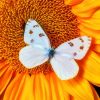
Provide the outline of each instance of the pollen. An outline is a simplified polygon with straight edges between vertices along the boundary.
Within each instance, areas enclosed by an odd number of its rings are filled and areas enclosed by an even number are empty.
[[[71,11],[71,7],[67,5],[67,7],[64,3],[63,0],[6,0],[5,5],[6,6],[2,6],[2,10],[0,10],[0,60],[5,59],[9,65],[9,66],[13,71],[22,72],[27,72],[30,74],[35,74],[41,72],[45,73],[52,72],[52,68],[50,64],[47,62],[35,68],[31,69],[26,69],[20,62],[18,56],[19,58],[19,51],[26,45],[24,42],[24,37],[25,25],[28,20],[29,19],[33,19],[37,21],[42,27],[49,38],[50,41],[52,46],[55,48],[64,42],[80,36],[78,27],[79,23],[77,20],[77,18]],[[31,31],[30,34],[32,33]]]

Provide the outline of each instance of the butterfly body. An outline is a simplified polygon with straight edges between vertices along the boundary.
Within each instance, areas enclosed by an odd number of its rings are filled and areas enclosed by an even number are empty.
[[[55,52],[55,51],[52,47],[49,52],[49,56],[48,54],[49,58],[52,58],[54,56]]]
[[[71,40],[63,43],[59,46],[57,48],[53,49],[50,43],[49,39],[46,34],[38,23],[34,20],[29,19],[26,25],[26,26],[24,34],[24,42],[28,45],[20,50],[19,55],[19,59],[22,64],[27,68],[33,68],[38,66],[44,63],[49,60],[50,63],[54,71],[59,78],[63,80],[67,80],[73,78],[77,75],[79,71],[79,67],[75,60],[81,60],[86,54],[91,44],[91,38],[87,36],[82,36]]]

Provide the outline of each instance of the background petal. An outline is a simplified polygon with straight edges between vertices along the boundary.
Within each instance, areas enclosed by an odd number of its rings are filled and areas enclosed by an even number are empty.
[[[10,83],[5,92],[4,97],[3,99],[6,100],[20,100],[20,96],[17,95],[20,94],[23,89],[22,88],[24,84],[25,76],[26,75],[18,74],[20,73],[16,74],[16,75],[12,81]],[[21,91],[20,92],[20,90],[21,90]]]
[[[81,18],[79,19],[80,23],[81,24],[85,27],[95,30],[99,30],[100,32],[100,25],[99,27],[100,23],[100,9],[98,10],[89,18],[85,19]]]
[[[34,85],[33,83],[34,87],[33,90],[34,88],[34,92],[35,100],[41,100],[41,98],[44,100],[51,100],[52,96],[51,98],[51,93],[49,84],[47,80],[46,79],[46,78],[43,73],[38,73],[40,74],[36,74],[34,78]],[[54,93],[54,95],[55,95],[55,94]],[[49,98],[48,99],[48,97],[49,97]]]
[[[84,0],[64,0],[65,4],[68,5],[76,5],[82,2]]]
[[[17,100],[34,100],[34,94],[33,87],[34,77],[35,76],[31,77],[27,74],[25,77],[24,84],[23,82],[22,90],[21,88],[18,96],[16,96],[20,99]],[[20,97],[21,98],[19,98],[19,97]]]
[[[90,85],[88,81],[82,78],[78,77],[74,79],[68,81],[62,82],[62,84],[64,91],[68,92],[69,94],[73,96],[74,99],[75,97],[75,100],[86,100],[84,99],[89,100],[95,100],[94,97],[94,95]]]
[[[85,0],[79,4],[72,7],[72,12],[76,15],[80,17],[85,18],[91,17],[94,12],[98,9],[100,9],[100,0],[96,1],[98,0]]]
[[[5,65],[4,67],[0,69],[0,96],[2,94],[9,83],[12,77],[13,73],[13,71],[9,69],[8,70],[8,65]]]
[[[60,78],[56,78],[58,77],[54,74],[56,73],[51,73],[50,76],[49,80],[48,80],[50,84],[51,91],[52,95],[51,93],[52,99],[50,100],[70,100],[70,97],[67,91],[64,91],[63,86],[66,86],[68,84],[62,85],[61,81],[62,82],[63,81],[58,79]]]
[[[99,84],[100,86],[100,58],[95,52],[91,51],[90,51],[88,55],[87,54],[87,58],[86,56],[79,64],[81,68],[82,66],[83,70],[83,74],[84,78],[85,78],[94,84]]]

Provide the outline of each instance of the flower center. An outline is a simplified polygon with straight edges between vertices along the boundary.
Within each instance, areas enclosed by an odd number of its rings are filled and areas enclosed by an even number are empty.
[[[35,74],[40,72],[47,73],[52,71],[51,65],[47,62],[46,63],[41,65],[38,67],[31,69],[26,69],[20,62],[18,58],[19,52],[21,49],[22,48],[26,45],[23,40],[24,34],[23,36],[24,30],[24,26],[28,19],[33,19],[39,22],[39,23],[47,34],[47,35],[49,38],[52,46],[55,48],[64,42],[70,40],[79,36],[79,31],[78,27],[79,23],[78,24],[77,17],[71,12],[71,8],[70,6],[66,6],[63,2],[63,0],[22,0],[14,1],[14,2],[11,0],[13,2],[9,3],[6,2],[5,6],[0,11],[1,12],[0,19],[0,60],[5,59],[9,63],[9,67],[15,71],[32,73],[32,74],[36,73]],[[54,50],[50,51],[49,55],[52,56],[54,55]]]

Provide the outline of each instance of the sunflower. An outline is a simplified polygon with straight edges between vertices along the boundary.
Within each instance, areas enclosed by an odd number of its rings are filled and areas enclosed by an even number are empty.
[[[98,0],[64,0],[66,1],[60,0],[0,0],[0,100],[99,100],[99,97],[93,85],[100,86],[100,33],[99,35],[100,29],[100,1]],[[93,38],[92,45],[88,53],[85,57],[85,58],[80,61],[77,61],[79,68],[80,69],[78,74],[75,78],[68,80],[63,81],[58,78],[53,71],[51,65],[47,62],[43,64],[38,67],[30,69],[25,68],[21,63],[19,60],[18,56],[20,49],[24,47],[26,45],[23,40],[24,27],[26,22],[29,18],[37,20],[43,28],[47,34],[53,46],[56,47],[62,43],[69,40],[73,39],[77,37],[85,35],[89,36]]]

